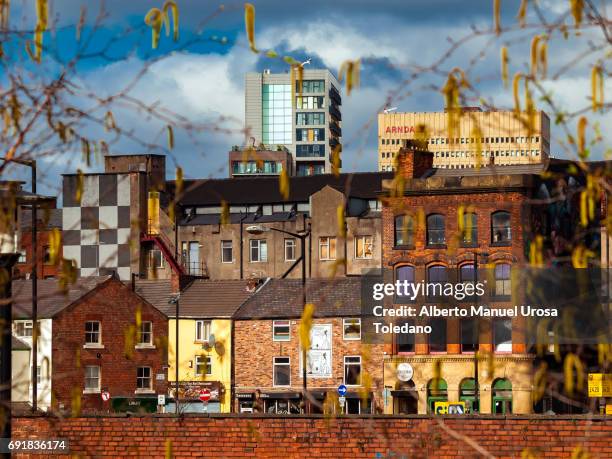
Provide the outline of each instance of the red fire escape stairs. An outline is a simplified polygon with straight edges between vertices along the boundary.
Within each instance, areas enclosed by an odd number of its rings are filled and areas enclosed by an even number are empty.
[[[185,275],[186,273],[185,269],[175,258],[174,253],[170,249],[168,245],[161,234],[149,234],[143,233],[141,236],[141,242],[152,242],[159,248],[165,259],[170,265],[172,270],[178,275]]]

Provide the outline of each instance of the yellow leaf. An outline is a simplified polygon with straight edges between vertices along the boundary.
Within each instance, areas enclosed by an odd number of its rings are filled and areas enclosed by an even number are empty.
[[[53,228],[49,235],[49,255],[50,261],[49,259],[50,264],[55,265],[59,263],[60,256],[61,242],[61,231],[57,228]]]
[[[521,2],[518,13],[518,17],[519,23],[521,27],[525,27],[525,23],[527,8],[528,0],[521,0]]]
[[[592,109],[594,113],[599,110],[603,110],[604,104],[604,84],[603,69],[600,61],[597,65],[593,66],[591,73],[591,81],[592,103]]]
[[[547,75],[548,61],[547,56],[547,52],[548,48],[546,38],[540,43],[539,58],[539,64],[541,76],[542,79],[545,79]]]
[[[72,417],[79,417],[81,413],[81,391],[80,387],[73,387],[72,390],[72,396],[71,407]]]
[[[175,42],[178,41],[179,35],[179,14],[178,7],[175,1],[171,0],[167,0],[164,4],[162,8],[165,17],[166,31],[167,35],[169,32],[168,23],[169,13],[169,9],[172,13],[173,19],[173,39]]]
[[[494,20],[494,28],[497,35],[501,33],[500,11],[500,1],[502,0],[493,0]]]
[[[575,353],[570,353],[566,355],[564,362],[564,376],[565,392],[570,396],[574,394],[574,389],[582,391],[584,384],[584,370],[583,365],[579,357]]]
[[[279,175],[279,189],[281,196],[283,200],[287,200],[289,198],[290,190],[290,183],[287,170],[283,169]]]
[[[331,158],[332,173],[335,177],[339,177],[341,166],[341,157],[340,155],[342,148],[341,144],[337,144],[332,151]]]
[[[174,148],[174,135],[172,126],[168,125],[167,128],[168,145],[168,149],[171,150]]]
[[[156,49],[158,46],[161,30],[164,20],[164,13],[158,8],[151,8],[148,12],[144,20],[146,25],[150,26],[152,31],[152,48]]]
[[[303,313],[301,319],[300,318],[299,331],[300,343],[303,350],[308,350],[310,347],[310,331],[312,326],[312,322],[315,309],[315,305],[311,303],[307,303],[304,307]]]
[[[78,204],[82,203],[81,202],[82,195],[83,191],[83,183],[84,179],[82,170],[78,169],[77,170],[77,184],[75,192],[75,199]]]
[[[183,178],[183,171],[181,167],[177,167],[176,169],[175,190],[175,195],[177,199],[182,196],[183,190],[184,181]]]
[[[245,11],[245,22],[246,32],[249,43],[250,48],[252,52],[259,53],[255,45],[255,29],[254,31],[255,23],[255,8],[253,4],[249,3],[245,3],[244,7]]]
[[[108,111],[105,116],[104,122],[106,131],[114,130],[116,129],[116,125],[112,111]]]
[[[586,127],[588,123],[586,116],[581,116],[578,121],[577,128],[577,141],[578,155],[582,158],[586,157],[585,146],[586,146],[585,135]]]
[[[579,28],[582,21],[582,17],[584,4],[584,0],[570,0],[570,8],[572,16],[573,16],[576,28]]]
[[[346,230],[345,209],[344,204],[340,204],[337,208],[337,214],[338,234],[338,238],[342,238],[346,237]]]
[[[351,95],[350,94],[353,88],[359,86],[360,66],[360,60],[350,61],[352,60],[347,60],[342,63],[339,72],[338,79],[341,83],[345,77],[346,79],[346,87],[347,95]]]
[[[230,210],[227,201],[223,200],[221,202],[221,211],[220,222],[222,226],[227,226],[230,222]]]
[[[513,80],[513,87],[514,107],[515,115],[519,117],[521,109],[520,107],[520,103],[519,86],[521,78],[524,76],[521,72],[518,72],[514,75]]]
[[[501,68],[502,80],[505,87],[509,86],[508,85],[508,64],[509,60],[508,55],[508,50],[506,46],[501,47]]]
[[[540,35],[537,35],[532,38],[531,45],[531,73],[532,78],[535,78],[537,74],[538,56],[538,47],[540,39]]]
[[[165,443],[165,458],[167,459],[171,459],[174,457],[173,452],[173,443],[172,439],[168,438]]]

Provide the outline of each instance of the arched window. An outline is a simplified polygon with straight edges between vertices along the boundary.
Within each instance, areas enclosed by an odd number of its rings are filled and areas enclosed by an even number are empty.
[[[410,247],[414,246],[414,222],[413,218],[409,215],[399,215],[395,217],[394,224],[394,232],[395,236],[394,243],[395,246],[406,246]]]
[[[465,245],[472,245],[476,246],[478,243],[477,220],[477,214],[470,212],[463,214],[463,226],[464,230],[462,236],[462,243]]]
[[[395,333],[396,353],[398,354],[415,353],[415,333]],[[410,327],[415,325],[415,321],[410,319],[396,322],[396,325],[403,327]]]
[[[497,318],[493,320],[493,345],[495,353],[512,353],[512,320],[509,318]]]
[[[510,220],[510,213],[505,211],[499,211],[492,214],[491,219],[491,233],[492,243],[503,244],[510,243],[512,239],[511,227]]]
[[[512,384],[508,379],[502,378],[494,381],[492,387],[492,405],[491,412],[494,414],[512,414]]]
[[[448,272],[446,266],[440,265],[434,265],[427,268],[427,275],[426,296],[431,297],[443,297],[444,284],[448,281]]]
[[[432,329],[431,333],[428,335],[429,341],[429,353],[440,353],[447,352],[447,323],[446,319],[442,318],[433,318],[429,320],[429,325]]]
[[[479,400],[477,399],[476,382],[474,378],[465,378],[460,382],[459,389],[459,401],[465,402],[466,408],[466,413],[475,413],[479,412]]]
[[[431,414],[435,413],[435,402],[444,402],[448,401],[448,397],[447,384],[445,380],[440,378],[435,378],[430,380],[427,384],[427,399],[428,409]]]
[[[414,300],[409,296],[403,295],[404,289],[403,287],[405,282],[412,284],[415,282],[415,268],[412,266],[403,265],[405,266],[400,266],[395,269],[395,280],[400,282],[401,287],[400,291],[395,296],[395,303],[400,304],[414,302]]]
[[[511,284],[511,266],[508,264],[501,263],[495,265],[495,295],[499,297],[510,297],[512,293]]]
[[[432,214],[427,217],[427,245],[440,245],[445,244],[445,217],[440,214]]]
[[[474,284],[476,280],[476,269],[474,263],[467,263],[460,266],[460,272],[459,270],[460,278],[460,282],[466,284]]]

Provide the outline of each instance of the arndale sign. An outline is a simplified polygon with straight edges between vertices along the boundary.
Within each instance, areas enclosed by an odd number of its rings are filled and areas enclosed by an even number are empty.
[[[388,134],[404,134],[413,133],[416,131],[415,130],[414,126],[387,126],[385,133]]]

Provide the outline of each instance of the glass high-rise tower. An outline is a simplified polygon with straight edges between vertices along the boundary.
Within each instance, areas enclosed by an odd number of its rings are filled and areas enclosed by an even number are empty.
[[[312,175],[331,172],[331,155],[334,148],[341,143],[341,99],[338,82],[330,71],[304,69],[301,87],[291,88],[291,73],[273,74],[268,71],[261,73],[247,73],[245,81],[245,123],[250,137],[254,137],[256,145],[262,144],[273,151],[278,146],[287,148],[293,156],[296,175]]]

